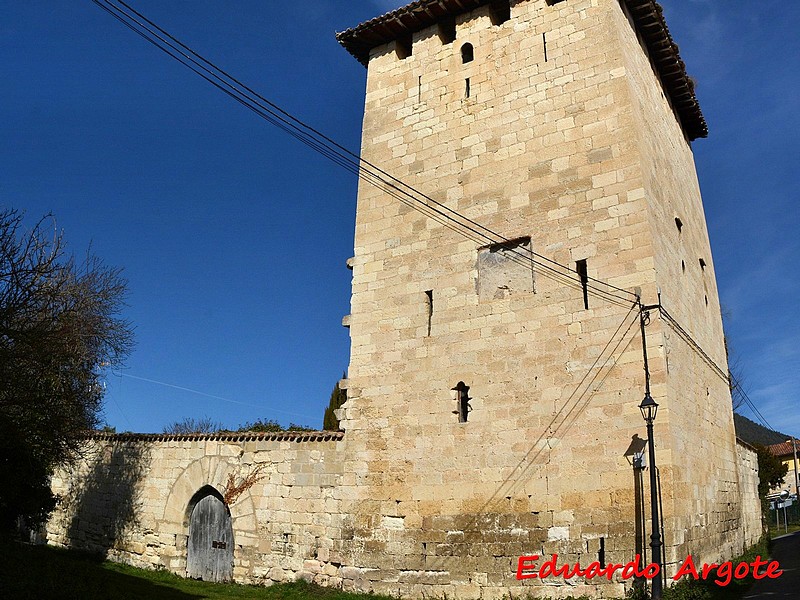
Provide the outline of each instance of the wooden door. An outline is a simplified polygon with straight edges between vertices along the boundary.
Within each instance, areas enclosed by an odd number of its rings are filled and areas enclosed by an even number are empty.
[[[187,564],[187,574],[191,578],[217,582],[232,580],[233,567],[233,535],[230,513],[222,500],[216,496],[209,494],[200,499],[193,508],[190,519]]]

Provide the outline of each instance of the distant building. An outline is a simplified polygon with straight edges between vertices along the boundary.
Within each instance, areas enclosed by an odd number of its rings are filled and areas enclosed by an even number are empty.
[[[795,443],[800,451],[800,442],[794,441],[791,438],[787,441],[770,445],[767,448],[773,455],[779,458],[784,465],[786,465],[788,470],[783,484],[770,490],[771,493],[776,493],[786,489],[791,494],[796,494],[798,481],[796,476],[797,456],[794,446]]]

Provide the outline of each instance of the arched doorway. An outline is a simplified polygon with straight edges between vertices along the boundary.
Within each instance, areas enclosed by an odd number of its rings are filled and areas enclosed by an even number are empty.
[[[233,532],[230,512],[219,492],[211,486],[204,486],[193,497],[188,506],[189,522],[189,536],[187,550],[187,577],[217,582],[232,580],[233,568]]]

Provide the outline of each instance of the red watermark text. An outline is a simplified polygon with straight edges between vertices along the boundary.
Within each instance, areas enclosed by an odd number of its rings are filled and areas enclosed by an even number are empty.
[[[537,555],[519,556],[516,574],[517,580],[554,577],[561,577],[566,580],[575,577],[582,577],[588,580],[604,577],[610,581],[617,572],[622,579],[638,578],[653,579],[660,573],[659,565],[652,563],[642,566],[641,556],[637,554],[633,560],[623,564],[619,563],[602,564],[596,560],[583,569],[579,563],[558,565],[558,554],[552,554],[550,558],[539,564],[541,557]],[[734,579],[742,579],[752,572],[754,579],[777,578],[782,574],[777,561],[766,561],[759,556],[752,562],[741,562],[735,565],[731,562],[704,564],[698,569],[695,565],[693,558],[689,555],[672,578],[675,582],[682,577],[689,576],[696,580],[701,579],[713,579],[718,586],[727,586]]]

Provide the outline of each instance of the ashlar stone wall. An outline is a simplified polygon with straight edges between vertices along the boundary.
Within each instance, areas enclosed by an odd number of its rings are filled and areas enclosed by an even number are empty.
[[[351,354],[342,424],[347,436],[343,509],[352,523],[352,540],[342,542],[347,562],[364,568],[356,588],[395,593],[496,597],[509,593],[623,595],[623,582],[516,581],[516,560],[521,553],[558,554],[562,562],[624,562],[649,553],[642,516],[648,514],[649,489],[638,487],[630,453],[647,435],[637,407],[644,394],[643,351],[634,292],[648,305],[663,304],[709,361],[656,310],[650,310],[646,334],[653,396],[661,406],[654,433],[662,483],[667,571],[671,573],[690,550],[704,560],[733,555],[743,547],[740,488],[717,290],[690,143],[625,2],[616,0],[512,1],[510,19],[499,24],[486,5],[455,17],[456,40],[445,43],[436,24],[413,33],[410,55],[405,40],[395,40],[374,48],[369,57],[361,155],[460,216],[478,223],[516,248],[529,248],[539,256],[526,255],[532,286],[510,268],[483,272],[487,250],[496,266],[508,250],[462,226],[416,209],[362,180],[357,205],[350,326]],[[469,412],[464,423],[455,396],[460,382],[469,387]],[[462,47],[471,44],[473,60],[464,63]],[[591,282],[582,290],[582,269]]]
[[[98,552],[113,559],[140,567],[163,568],[185,576],[191,502],[196,493],[209,486],[225,497],[231,475],[236,486],[253,473],[256,481],[228,504],[234,535],[234,580],[243,583],[269,583],[296,579],[301,574],[322,584],[339,585],[337,557],[332,554],[335,540],[341,539],[342,518],[338,493],[342,470],[340,432],[269,434],[172,436],[144,435],[95,435],[87,445],[85,458],[70,471],[59,472],[53,479],[53,491],[62,498],[46,529],[48,543]]]

